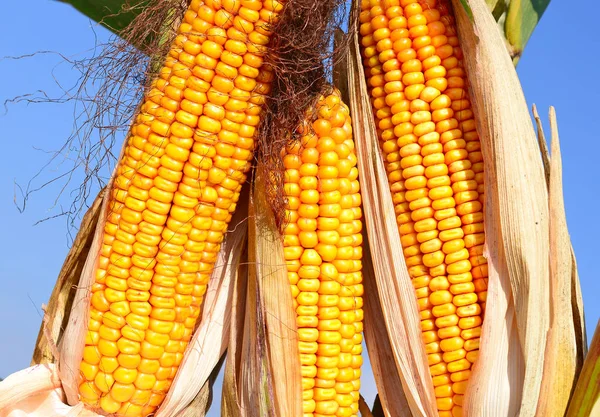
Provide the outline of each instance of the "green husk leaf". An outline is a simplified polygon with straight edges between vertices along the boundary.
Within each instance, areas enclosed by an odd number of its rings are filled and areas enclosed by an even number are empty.
[[[141,11],[144,7],[148,5],[149,0],[58,0],[60,1],[69,4],[85,15],[118,35]]]
[[[472,22],[473,19],[473,14],[471,9],[467,1],[468,0],[460,0],[461,3],[465,11],[469,17]]]
[[[550,2],[550,0],[511,0],[505,19],[504,30],[505,36],[512,49],[513,61],[517,63],[533,31]]]

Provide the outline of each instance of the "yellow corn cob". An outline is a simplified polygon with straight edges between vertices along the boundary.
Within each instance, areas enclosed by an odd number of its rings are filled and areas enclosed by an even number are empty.
[[[91,297],[90,318],[81,367],[80,397],[85,403],[119,415],[146,416],[154,412],[168,391],[192,334],[209,279],[222,241],[251,162],[255,130],[259,122],[265,94],[269,92],[272,72],[262,64],[264,51],[270,36],[269,27],[275,20],[283,5],[276,0],[225,0],[218,2],[192,0],[163,68],[147,94],[130,132],[123,157],[118,166]]]
[[[482,319],[481,302],[485,302],[487,267],[483,252],[483,161],[468,94],[460,47],[447,0],[361,0],[360,30],[363,59],[390,186],[393,197],[403,250],[418,300],[423,338],[433,380],[440,417],[461,416],[463,396],[472,365],[477,356]]]
[[[316,110],[316,119],[312,124],[304,126],[300,143],[287,148],[284,154],[286,211],[288,223],[284,231],[284,251],[296,310],[302,370],[303,404],[304,417],[337,416],[357,416],[360,381],[363,305],[361,263],[362,255],[361,214],[357,164],[348,107],[340,101],[339,92],[335,91],[326,97],[321,97]]]

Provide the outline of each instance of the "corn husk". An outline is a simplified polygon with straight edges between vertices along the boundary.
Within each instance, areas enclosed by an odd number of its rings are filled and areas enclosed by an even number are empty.
[[[378,393],[382,406],[383,416],[388,417],[411,417],[412,415],[402,388],[402,381],[395,365],[393,354],[386,328],[380,325],[384,320],[370,253],[368,241],[365,235],[364,241],[363,260],[363,279],[365,292],[364,303],[365,316],[364,335],[373,374],[377,382]]]
[[[239,391],[240,384],[239,377],[239,371],[241,368],[242,347],[244,332],[244,328],[246,301],[246,292],[248,281],[248,256],[247,247],[243,251],[236,280],[231,308],[232,312],[232,318],[230,328],[230,338],[228,346],[223,380],[221,406],[221,415],[224,417],[241,417],[242,413],[240,404]]]
[[[382,363],[383,369],[395,369],[400,378],[408,406],[414,416],[437,416],[433,387],[420,334],[420,324],[416,297],[403,256],[391,196],[389,192],[386,174],[379,146],[359,51],[358,33],[355,31],[351,36],[349,54],[346,58],[347,66],[347,81],[357,155],[365,224],[369,241],[376,285],[364,284],[378,292],[382,320],[378,326],[385,326],[385,332],[378,333],[382,338],[380,346],[390,346],[394,363]],[[373,338],[367,346],[368,350],[376,349],[381,340]],[[359,3],[354,1],[351,22],[357,18]],[[375,374],[376,381],[379,387],[388,385],[381,375]],[[374,294],[366,294],[367,304],[373,300]],[[374,321],[373,317],[365,320]]]
[[[31,365],[46,363],[53,363],[58,354],[57,347],[62,338],[63,332],[68,320],[68,312],[72,307],[76,286],[82,271],[92,243],[93,234],[100,215],[100,210],[104,194],[102,190],[84,216],[70,250],[62,266],[48,304],[44,309],[45,314],[40,329],[32,357]]]
[[[221,415],[226,417],[302,416],[301,388],[301,379],[296,320],[283,250],[283,244],[273,214],[266,200],[265,183],[261,174],[257,173],[252,188],[249,213],[249,243],[243,256],[248,261],[241,264],[232,302],[232,323],[226,361],[221,403]]]
[[[242,206],[231,223],[237,226],[223,243],[207,293],[202,320],[189,344],[183,360],[168,395],[156,414],[157,417],[168,417],[183,416],[192,411],[195,417],[201,417],[205,414],[212,383],[216,376],[214,372],[229,340],[229,322],[231,301],[241,252],[246,236],[246,229],[243,224],[236,223],[247,216]],[[84,408],[82,402],[70,407],[64,403],[65,382],[61,378],[61,374],[56,364],[37,365],[12,375],[0,384],[0,416],[13,417],[28,416],[32,417],[65,416],[97,416],[97,414]],[[69,343],[65,335],[64,344]]]
[[[542,416],[564,416],[583,358],[578,358],[578,354],[572,305],[572,273],[573,269],[571,245],[567,228],[562,189],[562,166],[555,112],[551,107],[550,116],[552,135],[549,186],[550,232],[550,288],[551,294],[550,329],[548,335],[545,354],[546,355],[542,385],[542,390],[539,400],[537,415]]]
[[[568,244],[570,249],[572,270],[570,274],[571,278],[571,286],[570,291],[571,295],[572,313],[573,323],[575,335],[578,363],[578,368],[581,368],[581,363],[587,352],[587,341],[583,305],[583,301],[577,267],[576,257],[570,240],[562,244]],[[551,164],[550,154],[543,129],[541,119],[538,113],[537,108],[534,103],[532,110],[537,129],[538,137],[538,142],[546,176],[547,185],[550,193],[550,186]],[[560,205],[559,210],[564,212],[564,202],[562,198],[562,185],[556,188],[554,195],[560,197],[549,200],[550,210],[555,205]],[[557,141],[558,142],[558,131],[555,111],[551,108],[550,116],[552,136],[556,135]],[[554,147],[560,152],[560,147],[558,143]],[[560,162],[560,154],[557,154],[558,159],[557,163]],[[555,182],[559,179],[558,174]],[[566,225],[561,226],[566,228]]]
[[[459,0],[453,0],[466,67],[470,83],[471,96],[475,113],[479,115],[477,125],[481,140],[485,164],[487,258],[501,275],[506,271],[510,284],[521,351],[523,355],[525,372],[519,411],[519,416],[534,416],[541,389],[547,331],[549,327],[549,227],[548,198],[545,176],[536,138],[516,72],[504,48],[498,47],[503,41],[484,0],[469,0],[470,17]],[[496,410],[485,395],[471,393],[466,399],[465,410],[468,415],[487,415],[488,410]],[[494,305],[487,304],[481,352],[478,362],[488,364],[486,350],[491,348],[489,339],[494,337],[488,314],[495,318]],[[489,386],[490,380],[499,377],[482,366],[477,366],[471,381],[471,386]],[[496,280],[495,273],[488,278],[492,284]]]
[[[302,412],[302,402],[297,393],[301,392],[301,375],[295,311],[284,257],[282,240],[275,222],[275,217],[268,204],[265,191],[266,183],[264,177],[259,173],[255,179],[252,197],[253,220],[252,227],[256,246],[254,248],[256,254],[254,259],[258,286],[267,331],[266,338],[269,353],[268,358],[273,383],[274,405],[278,416],[299,416]]]

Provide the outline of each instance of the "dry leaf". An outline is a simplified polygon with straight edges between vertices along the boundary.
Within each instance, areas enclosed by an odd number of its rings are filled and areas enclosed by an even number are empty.
[[[377,289],[369,248],[366,235],[363,240],[363,269],[364,301],[364,332],[366,344],[372,369],[381,403],[384,417],[412,417],[402,386],[401,379],[396,367],[389,337],[385,326],[380,325],[385,322],[381,308],[381,303]]]
[[[222,390],[221,413],[221,417],[241,417],[242,414],[240,406],[238,376],[240,375],[241,363],[241,356],[244,331],[246,291],[248,276],[248,255],[246,246],[242,254],[235,285],[231,308],[232,314],[230,329],[230,337],[228,346]]]
[[[575,334],[571,292],[572,282],[572,262],[571,245],[567,227],[562,188],[562,166],[559,139],[554,109],[550,108],[550,116],[552,131],[549,189],[550,231],[550,291],[551,295],[550,326],[546,347],[546,357],[540,398],[536,415],[542,417],[562,417],[565,413],[578,371],[577,344]]]
[[[478,117],[477,125],[482,145],[485,163],[486,202],[486,221],[491,218],[499,221],[498,238],[503,247],[514,300],[519,338],[525,362],[525,375],[520,416],[527,417],[535,414],[539,396],[544,362],[544,350],[549,323],[549,237],[546,181],[535,135],[524,96],[515,70],[502,45],[503,39],[484,0],[468,0],[474,19],[469,19],[458,0],[453,0],[467,73],[473,75],[468,79],[475,113],[486,117]]]
[[[195,398],[182,412],[177,415],[177,417],[205,417],[209,409],[212,402],[212,388],[220,371],[223,360],[221,360],[217,366],[213,370],[208,380],[204,384]]]
[[[63,401],[63,394],[56,364],[43,364],[34,366],[12,374],[0,383],[0,417],[100,417],[99,415],[84,408],[82,403],[75,406],[66,405]]]
[[[62,337],[64,329],[68,321],[68,314],[72,306],[76,287],[91,246],[95,228],[99,219],[100,209],[104,194],[104,190],[102,190],[84,216],[73,244],[61,268],[54,288],[47,305],[32,357],[31,365],[43,363],[52,363],[57,359],[54,353]]]
[[[361,417],[373,417],[373,415],[370,410],[364,399],[361,394],[359,398],[359,411],[361,415]]]
[[[384,320],[397,369],[402,380],[402,384],[406,398],[413,415],[418,416],[437,416],[433,386],[428,367],[420,329],[420,323],[415,292],[410,279],[403,255],[394,212],[394,208],[379,147],[359,52],[358,34],[355,30],[350,45],[350,54],[347,59],[349,94],[354,136],[356,145],[365,223],[369,238],[375,274]],[[359,4],[355,1],[351,20],[357,18]]]
[[[255,178],[251,201],[253,215],[251,219],[254,241],[256,275],[260,306],[265,324],[268,354],[267,354],[270,384],[273,391],[274,408],[277,416],[302,416],[302,403],[301,399],[302,381],[295,312],[283,250],[283,242],[275,222],[275,218],[267,201],[265,191],[266,183],[261,172]]]
[[[484,253],[488,262],[488,285],[485,317],[483,323],[479,354],[472,373],[464,400],[463,412],[464,416],[511,417],[517,416],[522,397],[524,366],[521,348],[519,344],[514,306],[502,244],[499,240],[498,222],[491,212],[487,210],[485,221],[486,240]],[[486,204],[489,208],[490,193],[486,193]]]
[[[275,417],[274,403],[268,373],[268,364],[265,322],[259,299],[256,266],[256,245],[255,210],[254,204],[250,204],[249,214],[248,271],[243,331],[240,356],[239,386],[239,404],[242,417]]]
[[[546,181],[549,190],[550,184],[550,156],[543,128],[542,122],[538,113],[535,103],[532,107],[532,112],[536,123],[538,144],[543,164]]]

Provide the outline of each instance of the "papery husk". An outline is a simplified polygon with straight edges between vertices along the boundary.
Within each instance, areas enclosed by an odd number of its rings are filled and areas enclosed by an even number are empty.
[[[63,400],[64,394],[61,388],[61,384],[56,364],[48,363],[33,366],[12,374],[0,383],[0,417],[101,417],[95,412],[85,409],[82,402],[75,406],[66,405]]]
[[[600,321],[599,319],[587,354],[572,397],[567,410],[566,417],[600,417]]]
[[[230,330],[230,337],[228,346],[222,387],[221,412],[221,417],[242,417],[242,412],[240,407],[239,390],[239,378],[241,367],[242,347],[244,335],[244,327],[248,278],[248,249],[246,245],[241,256],[241,260],[238,270],[231,307],[232,315]]]
[[[543,417],[560,417],[564,416],[583,358],[578,357],[578,353],[572,305],[572,274],[573,270],[571,244],[568,233],[562,188],[562,164],[557,123],[554,108],[550,107],[550,118],[552,135],[549,184],[550,236],[550,288],[551,296],[550,325],[545,352],[546,356],[542,384],[542,388],[536,415]]]
[[[572,268],[571,273],[571,293],[572,315],[574,323],[575,338],[577,343],[577,347],[578,367],[581,368],[581,363],[587,352],[587,337],[585,327],[585,322],[582,296],[575,254],[571,242],[569,242]],[[538,138],[538,143],[544,167],[547,185],[550,193],[550,154],[543,129],[542,122],[537,110],[535,103],[532,107],[532,112],[536,123]],[[555,120],[551,123],[551,130],[558,135],[556,117],[555,112],[550,112],[550,118]]]
[[[364,303],[364,335],[373,374],[375,379],[384,417],[412,417],[402,386],[402,381],[395,364],[393,353],[386,327],[381,325],[385,320],[383,314],[372,263],[367,235],[363,237],[363,267]]]
[[[376,326],[385,326],[397,372],[401,379],[406,400],[414,416],[438,416],[433,387],[421,335],[416,296],[408,272],[403,255],[391,195],[379,146],[359,51],[358,34],[355,30],[350,41],[349,55],[346,59],[350,108],[352,116],[353,133],[357,151],[359,173],[364,214],[364,221],[369,239],[376,285],[370,285],[371,289],[377,288],[383,321]],[[357,19],[359,3],[355,1],[352,9],[351,20]],[[366,299],[373,300],[373,294],[367,293]],[[371,324],[372,319],[364,319]]]
[[[254,227],[251,223],[249,230],[249,261],[244,317],[241,340],[239,373],[238,390],[238,406],[239,415],[245,417],[275,417],[273,393],[270,380],[268,376],[268,358],[264,314],[260,306],[257,278],[255,268],[255,239]],[[249,211],[250,221],[254,216],[254,207],[252,204]]]
[[[269,415],[294,417],[302,415],[302,382],[296,319],[283,249],[283,242],[267,197],[265,172],[259,167],[256,172],[250,202],[249,282],[248,291],[256,291],[256,302],[257,316],[262,322],[266,352],[261,352],[261,367],[266,370],[267,386],[271,395],[267,396]],[[247,338],[245,342],[256,343],[256,339]],[[243,412],[247,412],[247,407],[242,407]],[[247,360],[247,356],[241,359]]]
[[[374,417],[369,407],[363,397],[360,394],[358,403],[359,407],[359,410],[361,417]]]
[[[76,288],[93,240],[93,232],[99,219],[101,205],[104,194],[104,189],[98,195],[91,206],[83,217],[77,234],[59,273],[56,283],[47,305],[44,309],[44,317],[40,327],[31,361],[31,365],[46,363],[54,363],[57,358],[57,347],[62,337],[64,329],[68,320],[68,313],[72,306]]]
[[[176,417],[205,417],[207,414],[213,400],[213,386],[221,369],[221,366],[223,362],[224,355],[217,366],[213,370],[209,378],[204,384],[192,402],[181,412]]]
[[[490,228],[494,223],[498,226],[493,235],[505,253],[497,260],[505,262],[514,301],[519,339],[525,365],[525,372],[519,415],[523,417],[535,415],[542,379],[547,332],[549,327],[549,231],[548,196],[543,166],[526,102],[514,67],[502,44],[503,39],[484,0],[468,0],[472,17],[468,16],[460,0],[453,0],[459,35],[464,55],[473,105],[482,146],[485,165],[486,203],[485,225],[487,238],[491,237]],[[472,416],[486,415],[486,409],[472,406],[477,397],[471,394],[465,407]],[[481,371],[472,377],[471,386],[482,384],[489,372]],[[488,258],[494,258],[493,247],[487,243]],[[493,306],[486,305],[486,320],[489,313],[494,317]],[[484,335],[482,351],[487,347]],[[480,357],[478,363],[489,364]]]

